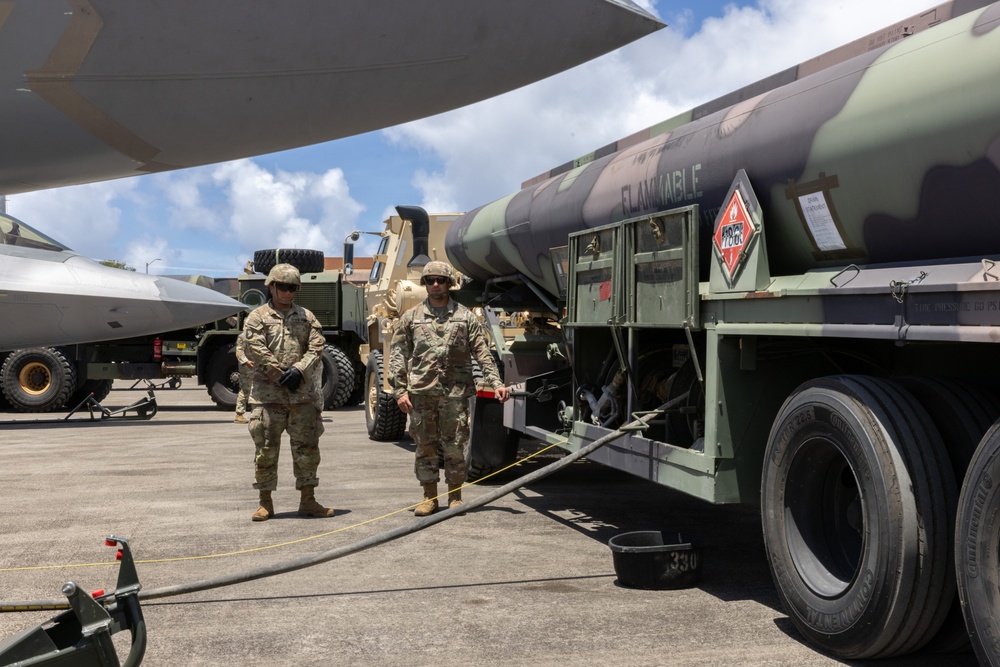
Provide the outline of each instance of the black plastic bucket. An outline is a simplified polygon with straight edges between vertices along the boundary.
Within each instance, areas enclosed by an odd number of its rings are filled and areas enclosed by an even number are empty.
[[[622,586],[632,588],[662,590],[689,588],[701,580],[701,547],[678,533],[658,531],[640,531],[620,534],[611,538],[608,543],[612,552],[615,571]]]

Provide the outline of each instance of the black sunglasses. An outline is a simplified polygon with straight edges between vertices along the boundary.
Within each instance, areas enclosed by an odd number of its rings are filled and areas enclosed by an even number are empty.
[[[298,290],[299,286],[295,285],[275,282],[274,285],[277,290],[294,293]]]
[[[424,279],[425,284],[434,285],[441,284],[445,284],[449,283],[449,279],[445,277],[437,276],[429,276]]]

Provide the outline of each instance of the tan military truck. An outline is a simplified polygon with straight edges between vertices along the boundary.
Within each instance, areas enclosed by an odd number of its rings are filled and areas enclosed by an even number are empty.
[[[446,232],[459,214],[429,214],[420,207],[396,206],[397,214],[387,219],[381,232],[354,232],[346,239],[344,251],[345,271],[351,272],[353,260],[353,243],[363,233],[378,234],[381,238],[365,293],[367,308],[367,343],[361,345],[361,360],[365,367],[364,382],[366,423],[370,439],[378,441],[401,440],[406,428],[406,415],[399,410],[387,384],[387,362],[392,335],[401,314],[427,297],[419,279],[423,265],[432,260],[447,260],[443,249]],[[520,436],[502,426],[502,408],[489,385],[482,384],[471,401],[470,424],[476,446],[466,449],[470,478],[480,477],[514,461]]]

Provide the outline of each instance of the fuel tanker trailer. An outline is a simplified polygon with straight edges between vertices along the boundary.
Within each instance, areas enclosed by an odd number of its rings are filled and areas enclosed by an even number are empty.
[[[653,413],[650,423],[595,451],[589,458],[714,503],[759,503],[767,554],[775,583],[788,615],[807,640],[843,659],[885,657],[923,650],[962,650],[971,641],[983,663],[1000,664],[1000,511],[1000,425],[1000,189],[1000,4],[942,4],[953,18],[833,65],[736,92],[529,182],[525,189],[457,218],[446,236],[447,257],[474,282],[464,290],[483,309],[515,395],[503,408],[506,428],[575,451],[618,429],[636,413]]]

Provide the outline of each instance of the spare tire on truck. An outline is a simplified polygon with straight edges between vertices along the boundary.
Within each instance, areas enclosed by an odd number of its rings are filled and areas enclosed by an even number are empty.
[[[302,273],[316,273],[323,272],[325,260],[323,251],[319,250],[299,249],[265,249],[255,251],[253,263],[256,272],[267,275],[275,265],[284,263],[292,265]]]
[[[0,382],[3,394],[13,409],[20,412],[48,412],[64,407],[68,399],[76,387],[76,370],[62,352],[55,348],[27,348],[14,351],[7,358],[0,369]]]

